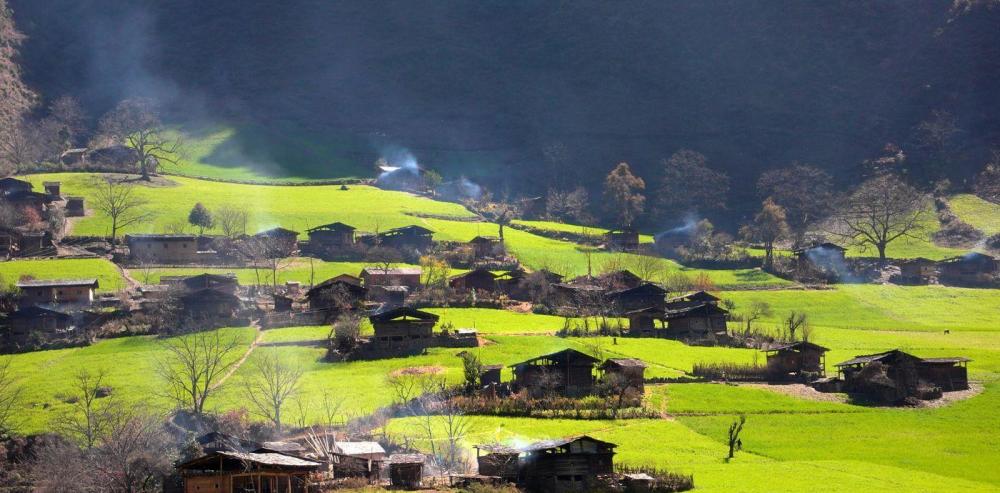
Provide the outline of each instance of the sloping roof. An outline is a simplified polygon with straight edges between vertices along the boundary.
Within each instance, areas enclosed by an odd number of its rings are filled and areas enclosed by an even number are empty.
[[[629,311],[624,313],[627,316],[632,315],[647,314],[655,316],[661,316],[664,314],[664,310],[658,307],[651,306],[643,308]]]
[[[335,447],[338,452],[345,455],[356,455],[379,454],[384,454],[385,452],[384,448],[377,442],[371,441],[362,441],[358,442],[336,442]]]
[[[423,235],[428,234],[433,234],[435,231],[416,225],[402,226],[404,227],[394,228],[386,231],[381,234],[411,233]]]
[[[341,222],[334,222],[328,224],[322,225],[307,229],[307,232],[313,232],[321,230],[342,231],[352,231],[356,230],[356,228]]]
[[[563,350],[533,358],[509,366],[511,367],[515,367],[529,364],[544,359],[556,361],[567,359],[572,356],[590,361],[597,364],[600,360],[578,350],[568,348]]]
[[[646,368],[649,366],[640,359],[632,358],[612,358],[605,361],[600,367],[605,368],[611,366],[616,366],[624,368]]]
[[[361,271],[362,275],[366,273],[370,275],[422,275],[422,269],[418,267],[401,267],[385,269],[378,267],[372,267],[370,266],[365,268]]]
[[[604,445],[610,448],[614,448],[618,445],[611,443],[595,439],[586,435],[582,435],[580,436],[570,437],[540,441],[525,446],[520,449],[523,452],[532,452],[561,447],[574,442],[584,440]]]
[[[764,350],[765,352],[800,349],[811,349],[824,352],[829,350],[829,349],[807,341],[797,341],[799,342],[788,343],[774,346]]]
[[[60,311],[38,306],[30,306],[18,310],[7,315],[7,319],[28,319],[37,318],[45,316],[53,316],[64,319],[71,318],[71,315]]]
[[[935,364],[950,364],[968,362],[974,361],[969,358],[965,357],[941,357],[939,358],[923,358],[922,362],[926,363]]]
[[[23,187],[32,188],[32,184],[29,182],[11,177],[6,177],[1,179],[0,180],[0,188],[7,188],[13,186],[19,186]]]
[[[277,467],[302,468],[311,469],[320,467],[322,463],[276,452],[248,452],[226,451],[217,451],[202,457],[197,458],[178,465],[177,468],[182,469],[194,468],[200,465],[212,466],[217,467],[218,462],[217,458],[221,456],[245,462],[250,462],[261,465]]]
[[[479,267],[464,273],[452,276],[448,279],[453,280],[473,276],[488,275],[491,279],[496,279],[498,276],[494,274],[489,270],[485,268]]]
[[[495,243],[500,241],[499,237],[493,236],[484,236],[480,235],[482,236],[477,236],[470,240],[469,243]]]
[[[85,286],[95,288],[99,288],[98,280],[95,278],[89,278],[85,279],[64,279],[42,280],[30,280],[18,281],[15,285],[19,288],[46,287],[66,287]]]
[[[347,290],[356,294],[365,292],[366,288],[362,286],[360,280],[352,276],[345,275],[341,275],[326,280],[310,288],[306,293],[306,297],[312,297],[327,289],[337,286],[342,286]]]
[[[667,303],[699,301],[719,301],[721,299],[705,291],[697,291],[687,294],[667,299]]]
[[[125,236],[127,243],[130,239],[147,240],[174,241],[194,241],[197,239],[197,235],[175,234],[129,234]]]
[[[838,367],[845,366],[849,366],[861,364],[867,364],[875,361],[879,361],[894,356],[902,355],[909,356],[915,359],[920,359],[897,349],[886,352],[866,355],[861,355],[843,362],[834,365]]]
[[[665,296],[666,290],[652,283],[644,282],[638,286],[631,288],[618,290],[607,293],[608,297],[646,293],[657,295]]]
[[[278,452],[295,452],[304,450],[304,446],[296,442],[286,441],[270,441],[261,443],[261,449]],[[260,450],[255,450],[255,452],[260,452]]]
[[[394,454],[388,457],[388,462],[391,464],[423,464],[425,460],[425,456],[422,454]]]
[[[419,310],[409,307],[398,307],[371,315],[369,318],[372,322],[386,322],[402,318],[412,318],[424,321],[437,321],[440,317],[435,314]]]
[[[292,230],[280,227],[273,228],[256,233],[254,236],[262,237],[283,236],[298,236],[299,232]]]
[[[478,445],[474,445],[473,448],[485,451],[492,454],[518,454],[519,450],[513,447],[508,446],[500,444],[482,444]]]
[[[812,244],[798,248],[792,251],[795,254],[800,254],[809,251],[819,249],[830,249],[837,250],[843,252],[847,250],[846,248],[836,244],[829,242],[814,242]]]
[[[939,261],[944,264],[951,263],[974,262],[989,262],[995,260],[995,258],[989,255],[977,252],[971,252],[964,255],[949,258]]]
[[[704,302],[688,306],[673,308],[668,305],[667,309],[664,313],[664,318],[668,320],[678,318],[682,318],[688,316],[701,315],[728,314],[728,311],[712,303]]]

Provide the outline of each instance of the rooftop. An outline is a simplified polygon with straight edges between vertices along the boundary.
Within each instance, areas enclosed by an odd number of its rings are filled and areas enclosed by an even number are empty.
[[[336,442],[335,446],[338,452],[345,455],[385,454],[384,448],[379,443],[372,441],[362,441],[358,442]]]
[[[15,285],[19,288],[48,287],[69,287],[84,286],[96,288],[99,287],[97,278],[89,278],[87,279],[64,279],[42,280],[28,280],[18,281]]]

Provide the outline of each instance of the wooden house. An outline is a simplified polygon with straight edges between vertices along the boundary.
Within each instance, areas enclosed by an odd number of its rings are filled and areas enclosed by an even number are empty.
[[[433,328],[439,319],[438,315],[407,307],[400,307],[381,312],[370,316],[369,319],[374,329],[374,339],[381,342],[398,342],[410,340],[427,339],[433,337]]]
[[[359,305],[366,298],[367,290],[362,284],[361,279],[345,274],[328,279],[314,286],[305,293],[311,310],[325,310],[347,306],[354,307]]]
[[[477,236],[468,242],[472,248],[474,258],[477,259],[490,258],[503,253],[503,244],[499,237],[491,236]]]
[[[937,264],[932,260],[923,257],[902,260],[897,263],[901,273],[895,281],[901,283],[915,285],[927,284],[937,273]]]
[[[859,383],[854,380],[863,375],[863,371],[868,365],[877,362],[883,366],[889,379],[899,381],[909,378],[907,373],[914,372],[919,380],[939,388],[945,391],[968,389],[967,364],[972,360],[962,357],[948,357],[924,359],[896,349],[886,352],[859,356],[835,365],[849,389]]]
[[[400,250],[412,250],[423,251],[430,250],[433,246],[433,231],[423,227],[414,225],[391,229],[378,234],[373,239],[378,246]]]
[[[199,436],[195,440],[204,453],[210,453],[224,450],[228,451],[249,452],[261,448],[260,443],[216,431],[212,431]]]
[[[29,182],[11,177],[6,177],[1,179],[0,180],[0,197],[5,197],[10,193],[22,191],[30,191],[33,189],[33,185]]]
[[[800,341],[794,343],[778,345],[765,350],[768,370],[772,377],[782,379],[794,376],[800,376],[806,373],[814,374],[821,377],[825,375],[825,354],[829,349],[809,342]]]
[[[647,366],[642,360],[631,358],[612,358],[607,360],[598,367],[604,374],[605,377],[612,375],[620,375],[628,384],[630,388],[634,389],[640,394],[644,392],[644,372]]]
[[[480,369],[480,373],[479,375],[481,386],[485,387],[493,385],[499,385],[501,382],[501,376],[503,365],[485,365]]]
[[[392,307],[403,306],[407,297],[411,290],[406,286],[384,286],[376,285],[367,290],[367,300],[371,302],[381,303],[388,307]]]
[[[517,482],[519,478],[519,461],[520,451],[514,448],[498,444],[475,445],[478,472],[479,476],[494,477],[510,482]]]
[[[461,291],[480,291],[492,293],[498,290],[498,286],[496,280],[496,276],[487,269],[482,268],[478,268],[465,273],[454,276],[449,279],[449,287]]]
[[[283,258],[293,256],[298,250],[298,240],[299,232],[280,227],[277,227],[259,232],[252,237],[265,246],[266,253],[269,258]]]
[[[378,461],[384,461],[387,457],[386,451],[378,442],[370,441],[347,442],[343,441],[336,441],[333,447],[334,451],[344,455]]]
[[[226,321],[235,317],[242,307],[242,301],[234,294],[220,289],[206,288],[186,292],[179,297],[184,314],[192,319],[202,321]]]
[[[35,333],[47,336],[66,331],[72,330],[75,324],[74,316],[59,310],[37,306],[28,306],[9,313],[3,321],[8,328],[13,339],[21,339]]]
[[[221,450],[184,462],[176,466],[182,478],[184,493],[240,493],[249,491],[279,493],[309,493],[307,479],[310,474],[319,472],[322,466],[320,462],[262,449],[254,452],[248,452]]]
[[[425,457],[423,454],[394,454],[388,457],[389,477],[391,487],[396,488],[416,489],[421,487]]]
[[[405,286],[411,290],[415,289],[421,285],[422,268],[416,267],[408,267],[386,268],[369,266],[364,268],[360,273],[360,277],[364,282],[365,287],[370,289],[374,286]]]
[[[642,309],[629,311],[624,314],[629,319],[629,335],[635,337],[655,337],[657,329],[656,322],[661,320],[661,325],[660,329],[663,329],[662,322],[664,318],[664,309],[655,307],[647,307]]]
[[[592,491],[596,489],[598,476],[611,475],[614,471],[613,459],[617,445],[585,436],[580,436],[536,442],[520,449],[519,474],[522,483],[531,491],[559,492],[580,491]]]
[[[512,365],[514,376],[514,386],[517,390],[526,389],[534,393],[544,393],[551,391],[568,396],[578,396],[590,394],[593,390],[594,382],[593,369],[600,361],[592,356],[573,349],[566,349],[561,351],[537,357]]]
[[[939,275],[939,281],[943,284],[963,285],[972,286],[989,285],[996,282],[1000,276],[1000,264],[996,258],[982,253],[973,252],[965,255],[944,260],[938,263]]]
[[[21,293],[19,300],[19,305],[24,306],[48,304],[81,304],[88,305],[93,303],[96,290],[99,286],[98,280],[94,278],[87,279],[55,280],[26,280],[17,282],[16,287],[20,289]]]
[[[967,364],[972,360],[964,357],[944,357],[940,358],[922,358],[917,367],[918,374],[921,380],[929,382],[945,391],[955,391],[968,389]]]
[[[204,273],[197,275],[184,277],[183,279],[179,280],[179,284],[184,290],[193,291],[205,289],[212,289],[231,294],[235,294],[239,285],[237,276],[233,273],[221,274]]]
[[[47,194],[30,190],[15,190],[6,193],[3,198],[6,202],[18,209],[24,210],[29,209],[35,211],[39,217],[43,218],[47,205],[53,202],[53,197]]]
[[[606,247],[611,250],[620,251],[633,252],[639,249],[640,244],[639,237],[639,233],[633,229],[627,229],[623,230],[615,230],[609,231],[604,234],[604,238]]]
[[[571,280],[566,284],[577,285],[583,285],[598,286],[607,291],[623,290],[638,287],[644,283],[643,279],[630,271],[626,270],[617,270],[603,273],[597,276],[581,276]]]
[[[726,321],[729,312],[712,302],[701,302],[681,307],[668,305],[663,317],[666,322],[668,328],[663,332],[666,337],[677,339],[698,339],[714,334],[726,333],[727,329]]]
[[[272,296],[273,300],[274,310],[276,312],[288,312],[292,311],[294,302],[294,298],[283,294],[275,293]]]
[[[816,269],[817,270],[827,272],[839,273],[846,268],[845,258],[846,254],[846,248],[840,246],[829,242],[815,242],[792,251],[800,267]]]
[[[520,268],[506,272],[498,276],[496,280],[500,290],[506,294],[512,299],[522,301],[532,301],[533,297],[548,286],[560,283],[564,277],[560,275],[543,269],[529,273]]]
[[[308,229],[307,232],[311,248],[316,251],[329,250],[335,251],[353,247],[355,244],[355,227],[339,222],[335,222]]]
[[[721,299],[705,291],[697,291],[680,296],[667,299],[666,302],[667,308],[682,308],[688,306],[694,306],[703,303],[708,303],[717,304]]]
[[[66,197],[65,212],[66,217],[81,217],[85,216],[85,200],[83,197],[75,196]]]
[[[130,259],[135,262],[162,264],[180,264],[197,263],[203,260],[207,260],[212,256],[205,253],[199,254],[198,239],[196,235],[170,234],[137,234],[125,236],[125,241],[128,247]]]
[[[652,283],[643,283],[638,286],[631,288],[611,291],[606,294],[608,300],[616,313],[624,313],[647,308],[665,309],[665,304],[666,290]]]
[[[61,197],[61,182],[55,181],[44,181],[43,184],[43,188],[46,194],[57,200]]]
[[[20,234],[18,238],[17,257],[25,257],[46,255],[53,255],[55,251],[51,233],[47,231],[28,231]]]

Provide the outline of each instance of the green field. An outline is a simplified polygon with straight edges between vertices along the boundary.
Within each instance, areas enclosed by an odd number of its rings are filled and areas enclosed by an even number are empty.
[[[940,225],[932,205],[928,204],[928,210],[922,221],[922,230],[914,235],[917,237],[904,236],[890,243],[886,249],[887,258],[913,258],[922,257],[934,260],[938,260],[965,254],[968,250],[938,246],[932,241],[933,234],[940,230]],[[865,248],[855,245],[850,245],[847,252],[847,256],[868,257],[878,257],[878,251],[869,245]]]
[[[71,279],[98,278],[100,292],[114,292],[128,287],[127,282],[113,263],[105,259],[60,259],[56,260],[40,259],[29,259],[0,262],[0,277],[4,282],[12,284],[26,275],[36,279]]]
[[[969,194],[963,194],[954,196],[949,199],[949,204],[951,209],[961,220],[983,232],[986,237],[1000,233],[1000,204],[996,204],[982,199],[975,195]]]

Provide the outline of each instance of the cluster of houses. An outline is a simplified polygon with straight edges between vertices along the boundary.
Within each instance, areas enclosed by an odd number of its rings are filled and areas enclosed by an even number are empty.
[[[85,212],[84,199],[80,197],[62,197],[61,192],[61,182],[43,182],[43,191],[36,191],[31,183],[11,177],[0,179],[0,203],[8,204],[25,215],[29,215],[41,220],[47,219],[50,210],[56,207],[62,208],[66,217],[84,216]],[[55,252],[52,233],[47,230],[37,230],[26,227],[0,227],[0,254],[7,258],[43,256],[52,256]]]
[[[376,441],[331,441],[327,450],[310,449],[296,442],[255,442],[214,432],[197,438],[203,454],[177,464],[183,493],[232,493],[248,491],[283,493],[322,492],[324,485],[347,478],[360,478],[370,484],[403,489],[418,489],[425,485],[428,457],[419,453],[389,453]],[[614,475],[615,444],[584,435],[535,442],[516,447],[497,444],[475,445],[477,473],[451,476],[452,484],[458,486],[472,482],[513,483],[535,492],[590,491],[604,478]],[[627,475],[621,479],[639,486],[651,486],[654,479],[645,475]]]
[[[480,374],[480,382],[484,389],[496,391],[496,387],[505,386],[512,392],[526,391],[533,395],[555,394],[568,397],[579,397],[593,394],[601,378],[607,378],[613,375],[620,375],[626,388],[641,395],[644,390],[644,373],[647,365],[639,359],[629,358],[610,358],[603,361],[585,353],[572,349],[565,349],[560,351],[536,357],[510,365],[515,379],[505,385],[501,380],[502,365],[484,365]]]

